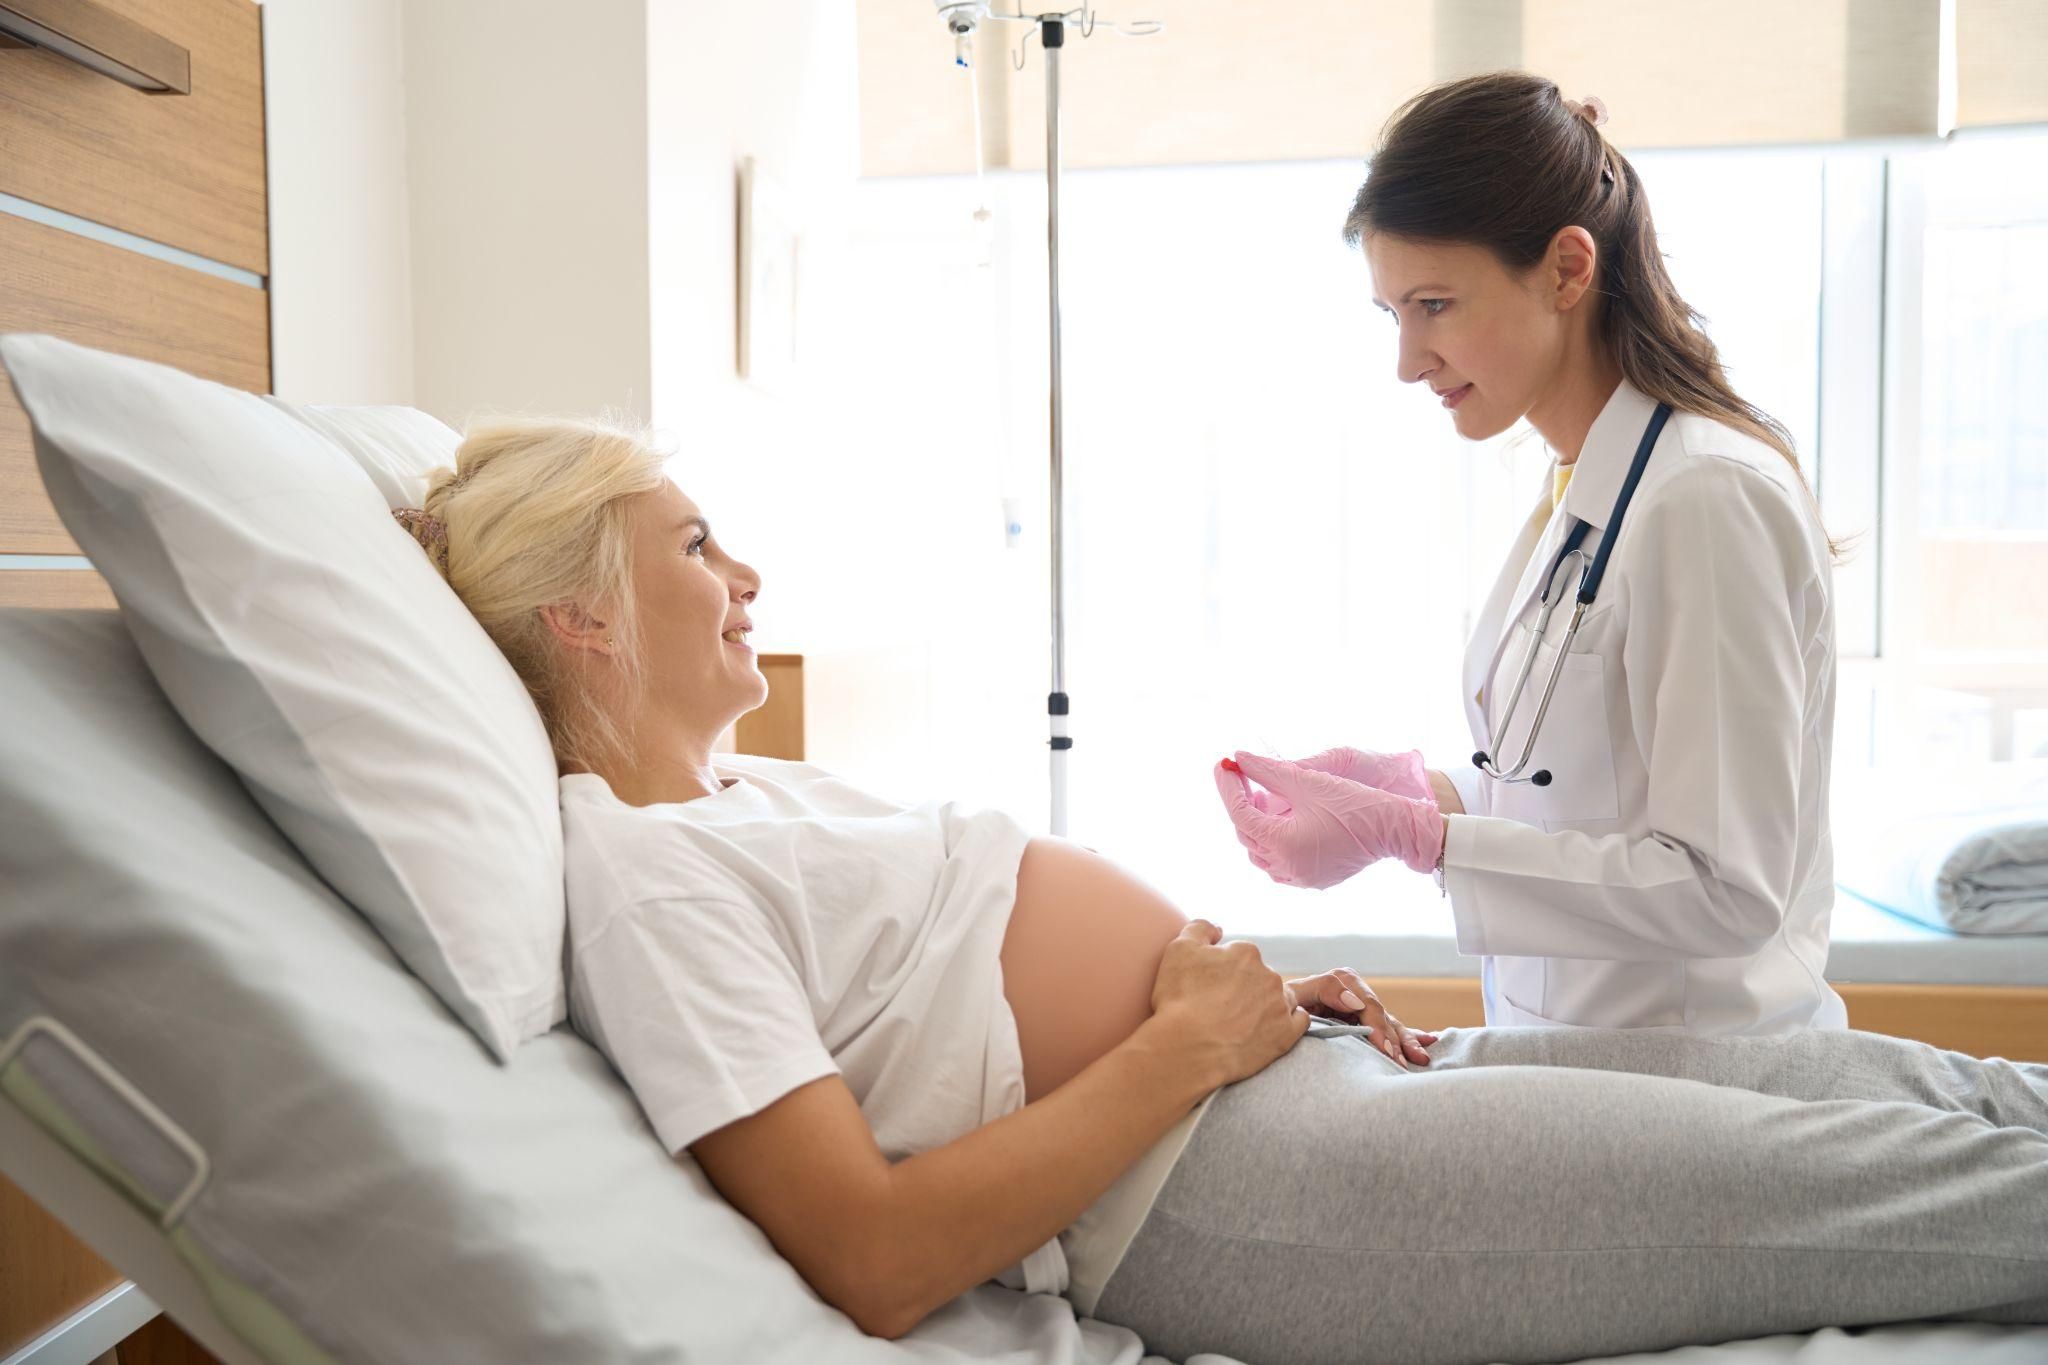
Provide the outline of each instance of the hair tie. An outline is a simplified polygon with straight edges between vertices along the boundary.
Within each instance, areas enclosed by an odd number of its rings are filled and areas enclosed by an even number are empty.
[[[420,508],[402,508],[392,510],[393,517],[419,544],[445,579],[448,573],[448,542],[446,525],[440,518]]]
[[[1587,96],[1580,100],[1563,99],[1562,103],[1569,114],[1597,131],[1608,119],[1607,106],[1596,96]],[[1603,186],[1611,187],[1617,180],[1603,137],[1601,141],[1602,150],[1600,176]]]

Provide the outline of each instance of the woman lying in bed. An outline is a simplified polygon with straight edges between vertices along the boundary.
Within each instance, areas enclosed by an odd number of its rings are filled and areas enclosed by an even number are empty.
[[[1558,1359],[1845,1324],[1947,1315],[2048,1322],[2048,1068],[1988,1062],[1856,1032],[1728,1039],[1581,1030],[1410,1032],[1346,969],[1283,982],[1247,943],[1230,943],[1106,860],[989,812],[884,801],[806,765],[712,753],[714,741],[767,692],[746,640],[760,576],[728,554],[642,441],[596,425],[507,426],[473,435],[407,522],[532,689],[562,759],[573,1021],[614,1061],[671,1152],[688,1152],[815,1289],[869,1333],[896,1337],[981,1280],[1058,1293],[1175,1357],[1211,1350],[1261,1361]]]

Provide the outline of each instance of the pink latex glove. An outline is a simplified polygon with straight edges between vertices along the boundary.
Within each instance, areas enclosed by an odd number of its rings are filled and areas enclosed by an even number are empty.
[[[1282,820],[1291,813],[1291,804],[1280,795],[1253,786],[1241,776],[1235,758],[1220,761],[1215,774],[1219,789],[1228,805],[1240,797],[1254,811],[1262,815]],[[1270,870],[1268,861],[1262,856],[1262,846],[1247,831],[1247,826],[1234,823],[1237,839],[1247,851],[1252,862],[1261,870]]]
[[[1334,747],[1295,761],[1298,766],[1370,786],[1402,796],[1436,802],[1420,750],[1399,754],[1382,754],[1349,747]],[[1284,796],[1239,781],[1244,797],[1258,813],[1281,818],[1288,816],[1292,806]],[[1260,870],[1271,870],[1256,841],[1240,826],[1236,835]]]
[[[1444,839],[1444,821],[1433,800],[1405,797],[1296,763],[1239,752],[1235,756],[1236,774],[1219,763],[1215,771],[1216,785],[1238,836],[1256,865],[1279,883],[1321,889],[1336,885],[1382,857],[1395,856],[1416,872],[1433,870]],[[1269,789],[1258,793],[1249,783]]]
[[[1400,754],[1385,754],[1338,746],[1297,761],[1297,765],[1408,798],[1435,802],[1435,796],[1420,751],[1414,750]]]

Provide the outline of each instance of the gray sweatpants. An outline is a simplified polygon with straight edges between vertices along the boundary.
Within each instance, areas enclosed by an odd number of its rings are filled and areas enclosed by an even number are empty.
[[[1432,1050],[1432,1067],[1406,1072],[1350,1029],[1322,1024],[1262,1073],[1218,1093],[1097,1305],[1095,1317],[1135,1329],[1151,1349],[1178,1359],[1209,1350],[1258,1364],[1547,1362],[1842,1325],[1937,1317],[2048,1323],[2048,1066],[1980,1060],[1878,1035],[1832,1031],[1753,1039],[1577,1029],[1450,1030]]]

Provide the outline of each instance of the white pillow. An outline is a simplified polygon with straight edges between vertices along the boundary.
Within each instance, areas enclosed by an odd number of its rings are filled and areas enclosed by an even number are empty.
[[[413,408],[398,406],[329,407],[300,404],[266,395],[266,401],[297,418],[341,448],[368,475],[391,508],[419,507],[424,497],[426,477],[436,467],[453,468],[462,436],[435,417]]]
[[[158,366],[37,335],[0,337],[0,356],[31,419],[43,482],[64,523],[110,584],[149,667],[186,722],[234,768],[285,834],[501,1060],[564,1017],[562,853],[555,764],[540,718],[517,676],[399,525],[375,487],[337,446],[260,398]]]

